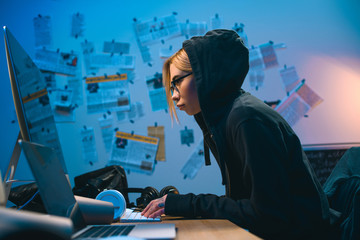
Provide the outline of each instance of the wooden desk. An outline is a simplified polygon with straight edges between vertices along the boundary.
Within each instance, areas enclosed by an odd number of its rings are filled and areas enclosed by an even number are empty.
[[[227,220],[219,219],[188,219],[177,217],[170,217],[166,216],[162,218],[161,223],[174,223],[177,230],[176,235],[176,240],[200,240],[204,239],[209,240],[215,239],[214,240],[224,239],[229,240],[235,239],[240,240],[257,240],[262,239],[245,230],[241,228]],[[116,224],[122,224],[121,222]]]
[[[174,223],[177,229],[176,240],[197,240],[204,239],[209,240],[213,239],[215,240],[224,239],[228,240],[234,239],[259,240],[260,238],[239,227],[231,222],[227,220],[219,219],[173,219],[165,217],[162,221],[164,223]]]

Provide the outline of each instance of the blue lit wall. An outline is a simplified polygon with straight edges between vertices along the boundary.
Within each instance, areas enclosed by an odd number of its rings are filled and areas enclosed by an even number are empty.
[[[130,86],[131,99],[145,102],[145,117],[134,123],[118,124],[119,130],[146,135],[148,126],[154,125],[165,126],[166,162],[159,162],[151,176],[131,172],[127,177],[130,187],[144,187],[150,185],[160,189],[167,185],[176,185],[182,193],[190,192],[224,194],[219,171],[214,160],[212,167],[203,167],[194,180],[184,180],[180,171],[202,134],[193,119],[179,112],[181,125],[171,126],[170,117],[164,112],[151,112],[145,81],[145,76],[161,70],[162,60],[156,59],[152,67],[142,63],[132,26],[133,17],[145,21],[153,18],[166,16],[176,11],[179,22],[197,22],[206,21],[209,27],[210,19],[217,13],[223,20],[223,28],[232,28],[235,23],[244,23],[250,45],[257,45],[272,41],[276,43],[285,43],[287,48],[276,53],[281,67],[285,64],[295,66],[300,77],[305,78],[308,85],[325,100],[305,117],[293,126],[303,144],[324,143],[360,142],[360,20],[358,16],[360,5],[357,1],[324,0],[286,1],[245,0],[229,1],[210,1],[206,0],[194,1],[96,1],[92,0],[82,1],[55,0],[49,1],[27,1],[13,0],[1,2],[0,17],[1,26],[6,25],[30,56],[34,56],[34,41],[33,18],[39,14],[52,16],[52,26],[53,47],[66,51],[80,51],[80,42],[86,38],[98,44],[114,39],[118,41],[131,43],[131,54],[136,55],[136,84]],[[76,112],[76,123],[58,124],[58,129],[69,172],[71,179],[79,174],[101,168],[107,162],[108,156],[103,147],[97,121],[100,115],[88,115],[82,106]],[[1,134],[0,143],[2,172],[6,167],[19,130],[17,124],[11,122],[16,119],[13,105],[6,62],[3,37],[0,43],[1,116],[0,120]],[[285,94],[277,68],[266,70],[264,86],[256,90],[252,89],[248,82],[244,82],[244,88],[263,100],[271,101],[284,98]],[[82,160],[79,139],[79,129],[85,125],[94,127],[97,140],[98,162],[92,166]],[[85,37],[77,39],[70,37],[70,21],[72,14],[79,12],[85,15]],[[181,145],[179,131],[186,126],[194,130],[195,143],[190,146]],[[22,158],[17,174],[19,178],[31,177],[28,167]],[[180,38],[174,47],[179,48],[184,38]]]

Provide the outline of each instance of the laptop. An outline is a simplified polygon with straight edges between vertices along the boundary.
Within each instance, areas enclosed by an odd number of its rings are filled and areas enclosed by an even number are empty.
[[[72,220],[74,227],[74,233],[71,238],[80,240],[84,239],[104,239],[113,236],[125,236],[129,239],[135,238],[158,239],[173,239],[176,237],[175,224],[161,223],[124,224],[118,225],[92,225],[86,224],[81,210],[77,201],[65,176],[63,169],[54,149],[38,144],[20,140],[19,143],[29,164],[39,189],[39,192],[44,204],[45,208],[49,214],[66,217]]]

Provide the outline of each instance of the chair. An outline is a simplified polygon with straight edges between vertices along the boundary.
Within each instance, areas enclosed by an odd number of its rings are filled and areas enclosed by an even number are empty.
[[[342,240],[351,240],[360,239],[360,147],[353,147],[346,151],[345,153],[336,165],[332,172],[324,184],[324,191],[328,198],[330,207],[335,210],[341,213],[340,228]]]

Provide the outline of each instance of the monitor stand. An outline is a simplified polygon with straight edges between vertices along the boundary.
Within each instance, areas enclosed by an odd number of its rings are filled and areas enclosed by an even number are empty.
[[[13,151],[7,170],[5,175],[3,179],[2,180],[4,185],[5,195],[5,202],[7,202],[11,189],[13,181],[14,182],[34,182],[34,180],[15,180],[14,178],[17,166],[20,156],[21,152],[21,148],[18,142],[18,141],[22,139],[20,131],[19,132]]]

